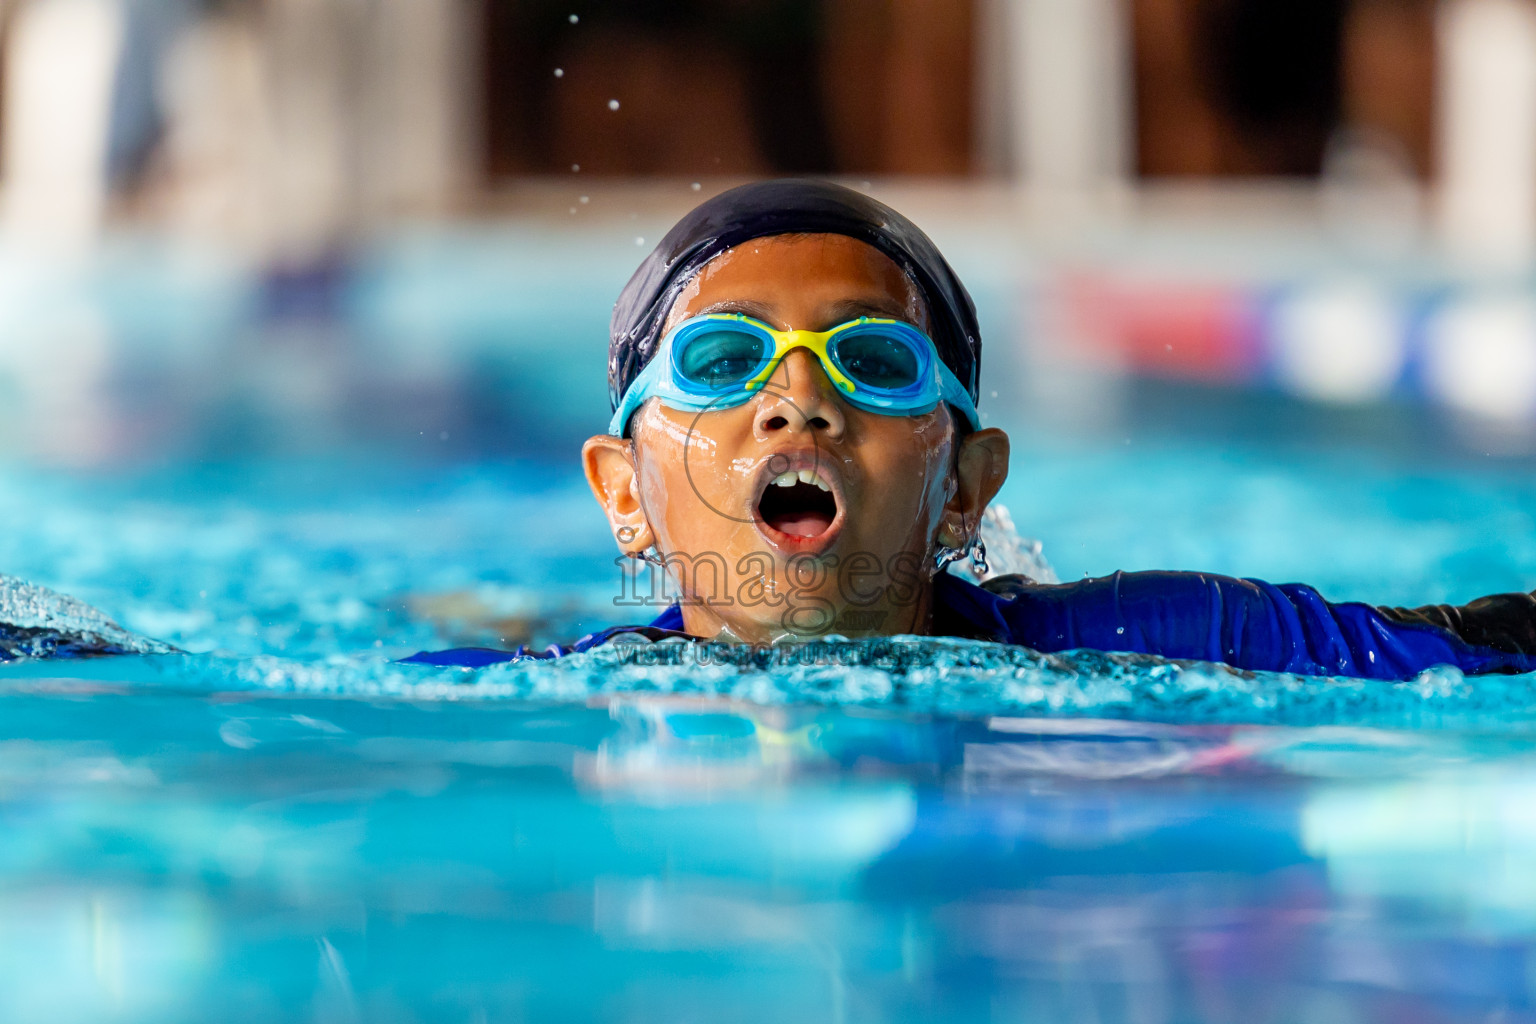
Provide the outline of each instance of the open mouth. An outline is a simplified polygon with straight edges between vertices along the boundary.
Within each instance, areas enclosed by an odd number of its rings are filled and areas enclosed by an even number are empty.
[[[813,468],[783,473],[771,480],[764,491],[757,508],[760,521],[769,528],[791,537],[814,538],[826,533],[836,518],[838,510],[837,500],[830,486]]]

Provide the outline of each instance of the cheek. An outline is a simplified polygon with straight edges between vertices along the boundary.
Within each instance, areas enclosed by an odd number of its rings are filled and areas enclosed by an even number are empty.
[[[898,425],[877,424],[870,437],[870,458],[863,460],[868,472],[871,498],[867,526],[872,532],[905,540],[915,537],[925,542],[935,528],[949,496],[952,453],[952,430],[944,416],[932,416],[897,421]]]
[[[926,451],[920,465],[914,468],[914,472],[921,475],[922,502],[914,522],[916,528],[924,543],[933,535],[950,495],[952,484],[950,471],[951,453],[949,446],[945,446]]]
[[[674,544],[681,539],[715,531],[716,525],[730,521],[716,511],[728,507],[735,488],[730,476],[731,461],[717,437],[700,429],[693,414],[678,414],[662,408],[647,408],[637,422],[635,433],[640,474],[641,501],[655,528]]]

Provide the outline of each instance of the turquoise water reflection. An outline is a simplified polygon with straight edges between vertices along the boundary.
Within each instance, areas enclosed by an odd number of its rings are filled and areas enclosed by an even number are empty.
[[[879,710],[633,696],[557,705],[185,693],[103,683],[12,680],[0,695],[0,1016],[9,1019],[160,1021],[229,1020],[894,1020],[1043,1019],[1081,1021],[1527,1019],[1536,942],[1536,752],[1517,739],[1456,733],[1139,724],[1125,721],[929,717]]]

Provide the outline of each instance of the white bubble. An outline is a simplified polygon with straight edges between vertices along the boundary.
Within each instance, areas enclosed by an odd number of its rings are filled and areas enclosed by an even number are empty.
[[[643,246],[646,240],[641,236],[636,236],[634,240],[637,246]]]
[[[701,183],[697,182],[693,182],[690,187],[692,191],[699,191],[701,188]]]
[[[607,104],[609,111],[617,111],[620,107],[620,102],[616,99],[610,99]]]
[[[568,19],[570,24],[575,24],[579,22],[579,18],[577,14],[573,13],[570,14]]]
[[[573,206],[574,207],[569,207],[569,213],[574,216],[577,212],[577,208]]]
[[[571,166],[571,172],[580,172],[580,167],[579,163],[573,163]]]
[[[554,69],[554,76],[558,78],[563,77],[564,73],[563,69],[558,67]]]
[[[579,197],[579,201],[581,204],[585,204],[589,203],[589,196],[583,195]]]

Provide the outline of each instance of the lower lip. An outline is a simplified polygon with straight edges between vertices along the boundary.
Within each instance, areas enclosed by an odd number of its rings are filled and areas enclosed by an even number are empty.
[[[770,526],[759,517],[754,517],[754,523],[761,535],[774,547],[787,554],[817,554],[827,550],[836,539],[842,527],[843,515],[841,506],[830,524],[821,533],[811,536],[800,536],[786,533]]]

